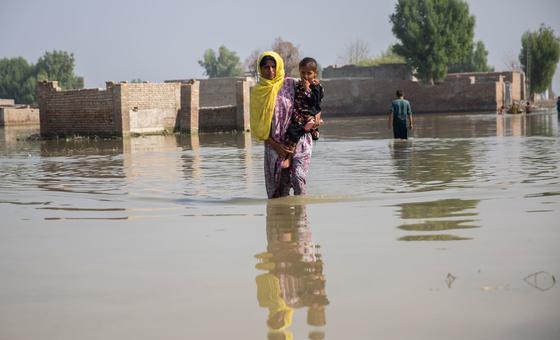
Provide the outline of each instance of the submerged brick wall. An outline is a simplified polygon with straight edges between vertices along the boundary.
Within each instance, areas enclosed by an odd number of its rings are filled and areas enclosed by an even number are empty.
[[[417,82],[407,81],[379,81],[361,78],[351,79],[346,79],[325,79],[322,83],[325,89],[325,97],[322,107],[326,118],[330,115],[354,115],[385,114],[389,112],[390,103],[395,97],[395,93],[397,89],[403,90],[407,99],[411,101],[413,112],[429,113],[434,112],[487,112],[496,110],[498,105],[498,92],[501,92],[501,82],[493,82],[473,83],[471,78],[461,78],[433,86],[423,85]]]
[[[512,87],[512,99],[516,101],[525,100],[526,98],[525,80],[525,76],[523,72],[509,71],[504,71],[500,72],[479,72],[457,73],[449,73],[445,80],[446,82],[451,79],[454,79],[468,77],[474,77],[477,83],[482,82],[490,82],[499,81],[500,76],[502,77],[504,82],[510,82]]]
[[[229,78],[222,78],[200,79],[200,107],[210,107],[232,105],[236,105],[236,83],[245,79],[246,78],[233,77]]]
[[[210,107],[201,107],[199,111],[199,127],[200,131],[208,132],[225,131],[232,131],[237,129],[237,123],[236,119],[237,107],[234,105],[228,105],[230,106]]]
[[[227,92],[233,95],[233,105],[215,106],[201,109],[199,104],[200,88],[199,81],[192,80],[179,83],[145,83],[135,84],[106,82],[106,90],[91,89],[83,90],[61,91],[56,82],[42,82],[38,84],[38,94],[40,110],[41,135],[104,135],[121,136],[137,133],[159,133],[165,131],[179,131],[193,133],[200,131],[218,131],[247,130],[249,126],[249,99],[248,82],[244,80],[231,81]],[[199,119],[200,110],[205,117]]]
[[[254,85],[254,79],[249,77],[231,77],[227,78],[215,78],[199,80],[166,80],[166,83],[177,82],[184,84],[196,83],[200,85],[192,87],[192,94],[190,89],[182,89],[181,98],[187,98],[192,95],[191,101],[193,104],[190,109],[183,104],[184,117],[188,120],[189,116],[198,121],[192,121],[192,126],[197,126],[201,132],[231,131],[247,131],[250,129],[249,116],[249,87]],[[198,116],[193,115],[196,109]]]
[[[112,135],[120,133],[116,128],[115,120],[120,118],[120,112],[115,112],[114,101],[114,97],[112,89],[105,90],[91,89],[61,91],[56,82],[42,82],[38,84],[38,95],[40,110],[41,135],[52,135],[56,134],[67,135],[79,134]]]
[[[181,83],[180,94],[181,102],[181,106],[178,117],[178,130],[182,132],[194,133],[198,133],[199,129],[199,91],[200,85],[199,81],[192,80]]]
[[[121,108],[123,115],[128,115],[130,131],[132,133],[151,133],[165,131],[174,131],[177,126],[177,116],[181,106],[181,84],[177,83],[150,83],[130,84],[118,84],[121,88]]]

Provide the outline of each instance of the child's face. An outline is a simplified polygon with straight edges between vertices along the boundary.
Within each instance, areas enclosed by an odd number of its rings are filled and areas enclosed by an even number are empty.
[[[317,76],[317,73],[315,69],[309,65],[306,65],[306,66],[299,68],[301,80],[302,79],[304,79],[308,81],[314,80]]]

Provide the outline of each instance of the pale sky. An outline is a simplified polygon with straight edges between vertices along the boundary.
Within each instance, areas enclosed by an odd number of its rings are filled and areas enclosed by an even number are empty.
[[[74,53],[76,61],[76,74],[84,76],[86,87],[105,87],[105,80],[121,81],[137,78],[154,82],[170,79],[203,77],[203,69],[197,63],[207,48],[217,49],[221,44],[238,53],[242,62],[255,49],[268,49],[276,37],[281,37],[299,46],[304,55],[315,57],[323,67],[334,64],[351,41],[361,40],[369,44],[370,54],[377,54],[396,41],[391,31],[389,16],[394,10],[395,0],[341,0],[303,1],[299,0],[271,1],[241,0],[237,1],[215,0],[154,0],[100,0],[90,1],[68,0],[0,0],[0,58],[21,56],[34,63],[47,50],[64,50]],[[560,36],[560,0],[513,1],[509,0],[469,0],[470,11],[476,18],[475,39],[483,41],[489,51],[489,64],[500,70],[505,69],[506,59],[517,59],[521,46],[521,36],[527,29],[536,30],[542,22],[553,28],[556,34]],[[560,72],[558,69],[552,86],[560,93]]]

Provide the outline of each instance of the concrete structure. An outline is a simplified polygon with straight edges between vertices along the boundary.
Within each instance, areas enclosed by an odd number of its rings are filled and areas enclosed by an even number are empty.
[[[368,66],[346,65],[338,67],[336,66],[329,66],[322,70],[322,79],[345,78],[368,78],[378,80],[414,80],[414,79],[411,69],[405,64],[384,64],[376,66]]]
[[[8,126],[31,125],[39,125],[39,109],[31,107],[27,105],[17,105],[13,99],[0,99],[0,126]]]
[[[234,105],[215,106],[204,108],[200,108],[201,84],[195,79],[162,83],[120,83],[106,82],[106,89],[89,89],[61,91],[56,82],[42,82],[38,84],[38,95],[40,111],[41,134],[45,136],[52,135],[77,135],[124,136],[132,134],[155,133],[178,131],[183,132],[249,130],[249,85],[247,80],[236,80],[224,95],[229,101],[233,101]]]

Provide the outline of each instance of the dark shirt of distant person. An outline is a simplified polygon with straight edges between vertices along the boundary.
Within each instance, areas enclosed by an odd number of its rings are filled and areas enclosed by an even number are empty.
[[[557,104],[557,113],[560,114],[560,96],[558,96],[556,106]]]
[[[393,134],[395,139],[408,139],[408,127],[411,131],[414,127],[414,124],[410,102],[404,99],[404,92],[401,90],[397,90],[396,93],[397,99],[393,100],[391,106],[388,119],[388,128],[393,128]]]
[[[525,113],[531,113],[532,109],[531,105],[529,101],[527,101],[526,104],[525,109]]]

